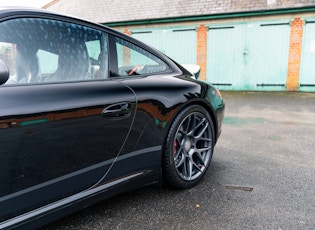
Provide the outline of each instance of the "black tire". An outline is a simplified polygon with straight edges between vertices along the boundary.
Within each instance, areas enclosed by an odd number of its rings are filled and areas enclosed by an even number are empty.
[[[191,105],[180,112],[173,122],[168,133],[164,148],[163,159],[163,163],[164,173],[167,181],[172,187],[179,188],[189,188],[195,186],[202,178],[209,166],[212,158],[214,145],[214,129],[212,120],[208,112],[202,107],[198,105]]]

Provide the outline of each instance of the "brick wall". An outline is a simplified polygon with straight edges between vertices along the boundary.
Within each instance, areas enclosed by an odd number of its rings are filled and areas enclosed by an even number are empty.
[[[290,37],[290,41],[289,56],[288,65],[287,86],[287,90],[290,91],[295,91],[298,89],[299,79],[300,69],[301,53],[302,49],[303,31],[303,21],[299,18],[295,18],[292,22],[291,26]]]
[[[207,27],[204,25],[202,24],[198,27],[197,32],[197,64],[200,66],[201,70],[200,74],[199,79],[204,80],[206,80],[207,59]]]

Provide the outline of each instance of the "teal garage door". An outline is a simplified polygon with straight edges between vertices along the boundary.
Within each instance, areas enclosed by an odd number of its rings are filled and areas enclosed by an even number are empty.
[[[208,55],[207,60],[207,81],[215,85],[220,89],[227,90],[274,90],[279,91],[286,90],[286,85],[288,61],[290,28],[289,22],[257,22],[253,23],[247,23],[228,25],[209,26],[207,50]]]
[[[177,62],[183,64],[196,64],[196,53],[197,33],[195,28],[189,27],[183,28],[165,28],[141,30],[132,30],[131,33],[132,36],[152,46],[161,51]]]
[[[315,20],[313,21],[306,21],[304,32],[303,43],[302,51],[301,64],[299,82],[299,91],[314,92],[315,90],[315,36]]]
[[[232,26],[227,26],[209,27],[207,45],[207,75],[206,80],[211,83],[215,85],[220,89],[240,89],[247,85],[246,81],[249,80],[244,78],[245,69],[246,63],[243,63],[246,61],[246,57],[244,57],[244,53],[246,31],[244,25],[234,25]]]

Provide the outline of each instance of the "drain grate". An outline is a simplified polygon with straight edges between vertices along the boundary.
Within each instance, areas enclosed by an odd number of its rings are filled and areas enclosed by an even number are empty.
[[[250,192],[254,190],[253,189],[252,187],[248,187],[236,186],[226,186],[225,188],[229,190],[237,190],[246,191]]]

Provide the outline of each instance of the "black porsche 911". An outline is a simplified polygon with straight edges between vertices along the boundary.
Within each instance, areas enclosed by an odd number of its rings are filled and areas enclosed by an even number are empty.
[[[42,225],[116,194],[144,186],[165,183],[178,188],[188,188],[197,184],[205,173],[211,161],[215,145],[221,132],[221,126],[224,113],[224,103],[219,91],[209,84],[195,79],[195,75],[153,48],[124,34],[103,26],[85,21],[40,10],[13,8],[0,8],[0,186],[0,229],[13,228],[33,228]]]

